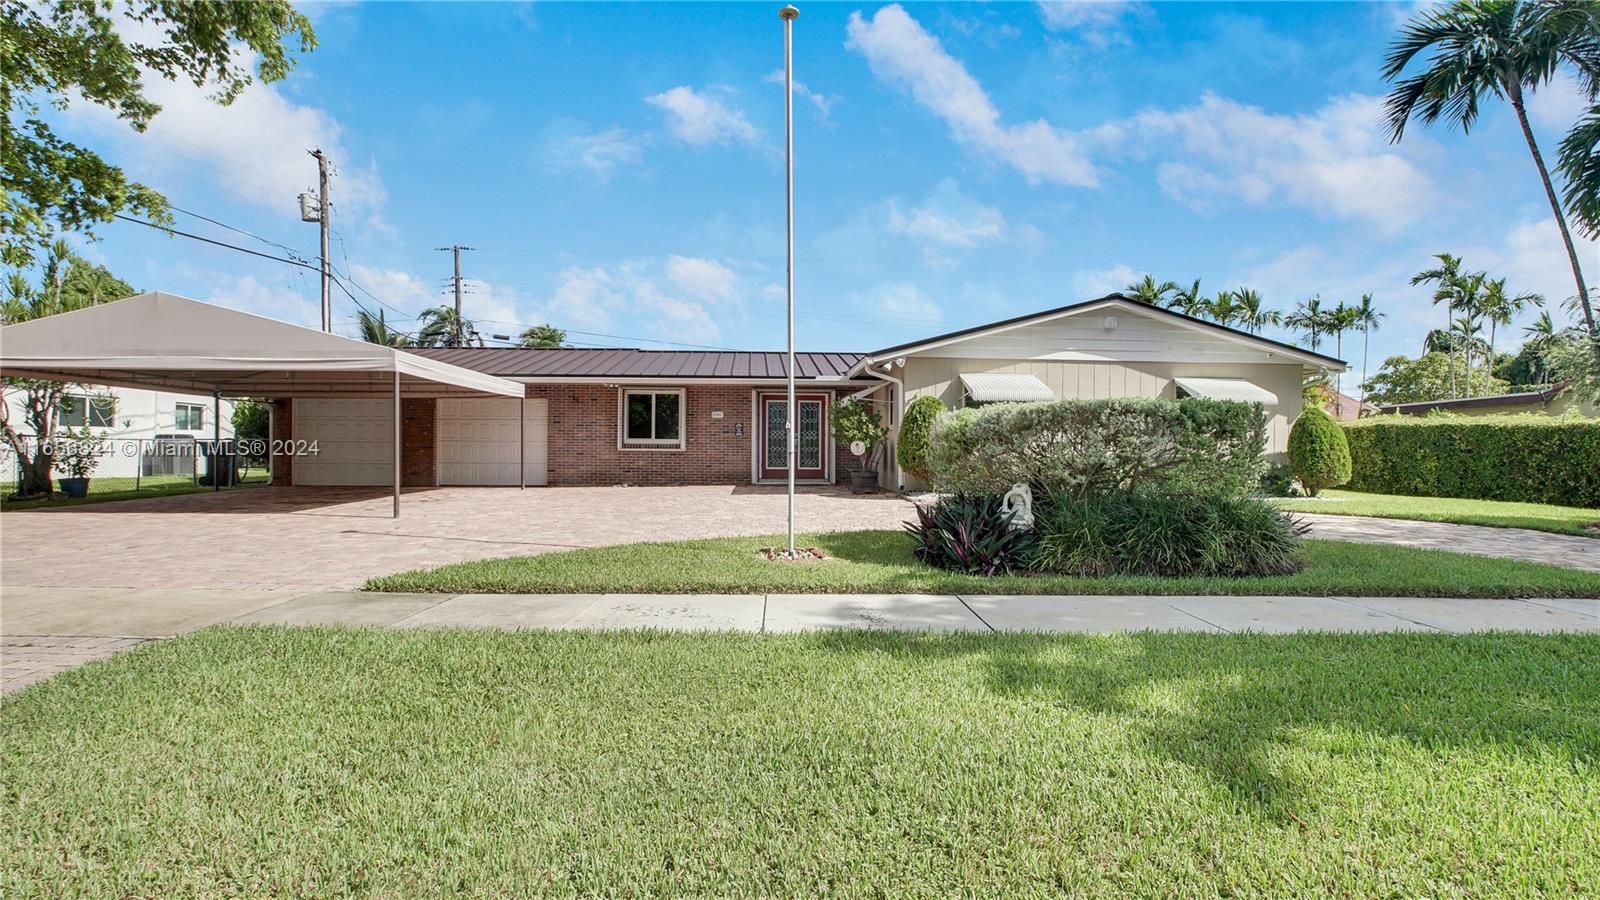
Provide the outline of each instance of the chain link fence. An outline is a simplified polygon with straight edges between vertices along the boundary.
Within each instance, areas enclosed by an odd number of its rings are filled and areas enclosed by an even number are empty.
[[[106,438],[89,441],[62,439],[46,442],[43,449],[52,462],[52,481],[58,492],[67,493],[72,485],[61,485],[61,480],[72,476],[75,467],[87,471],[86,495],[123,494],[155,494],[180,492],[212,486],[214,470],[222,487],[267,483],[269,477],[266,442],[198,439],[187,435],[172,435],[152,439]],[[0,496],[9,499],[22,493],[25,466],[11,445],[0,446]],[[41,447],[36,438],[24,438],[25,458],[32,459]]]

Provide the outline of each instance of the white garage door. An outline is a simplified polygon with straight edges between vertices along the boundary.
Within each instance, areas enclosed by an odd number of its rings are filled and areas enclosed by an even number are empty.
[[[515,398],[443,399],[438,402],[437,434],[438,483],[442,485],[515,485],[519,483],[517,468],[519,423]],[[525,431],[524,466],[527,485],[544,485],[547,481],[547,401],[543,399],[524,399]]]
[[[316,442],[316,452],[296,456],[293,463],[293,482],[298,485],[372,486],[393,484],[393,399],[294,399],[292,417],[294,437],[297,442]]]

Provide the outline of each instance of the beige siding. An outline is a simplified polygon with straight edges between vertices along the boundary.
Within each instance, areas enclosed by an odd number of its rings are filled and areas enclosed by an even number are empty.
[[[1134,362],[1126,363],[947,358],[918,356],[907,359],[904,373],[907,402],[923,395],[937,396],[949,409],[962,406],[963,397],[958,375],[970,373],[1004,373],[1033,375],[1050,387],[1057,398],[1176,397],[1174,377],[1181,376],[1245,379],[1277,395],[1279,403],[1266,409],[1269,418],[1268,457],[1281,460],[1286,446],[1289,426],[1301,410],[1301,368],[1299,364]]]

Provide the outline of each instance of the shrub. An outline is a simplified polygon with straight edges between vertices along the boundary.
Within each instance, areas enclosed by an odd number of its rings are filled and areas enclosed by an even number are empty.
[[[945,409],[942,401],[933,396],[921,396],[912,401],[905,410],[899,430],[896,450],[897,460],[902,470],[926,482],[932,482],[930,467],[930,432],[936,418]]]
[[[906,525],[907,532],[918,542],[913,554],[922,562],[943,569],[969,574],[989,576],[1025,571],[1031,566],[1037,542],[1033,532],[1010,527],[1008,514],[1004,511],[1002,497],[994,495],[948,495],[931,504],[917,507],[918,523]]]
[[[835,441],[848,448],[855,440],[863,443],[866,449],[861,459],[864,468],[871,472],[879,448],[887,438],[888,429],[882,422],[878,413],[868,404],[858,399],[847,398],[830,405],[831,430]]]
[[[931,432],[933,481],[943,490],[974,493],[1002,493],[1016,483],[1030,483],[1037,491],[1085,497],[1144,484],[1178,492],[1242,495],[1255,490],[1264,467],[1265,420],[1259,405],[1199,399],[1122,398],[1118,399],[996,404],[939,415]]]
[[[1110,492],[1085,500],[1063,495],[1051,497],[1036,520],[1038,534],[1037,567],[1071,575],[1098,576],[1117,574],[1167,576],[1260,576],[1293,574],[1304,566],[1300,539],[1306,528],[1267,502],[1253,498],[1141,492]]]
[[[1267,466],[1258,483],[1257,493],[1269,497],[1291,497],[1297,494],[1294,477],[1288,465],[1280,463],[1272,463]]]
[[[1526,415],[1468,417],[1442,415],[1425,417],[1382,416],[1359,420],[1344,426],[1353,462],[1349,487],[1354,490],[1396,494],[1548,503],[1600,509],[1600,420]]]
[[[1343,431],[1335,420],[1319,407],[1309,407],[1302,412],[1291,428],[1287,446],[1290,468],[1308,496],[1314,497],[1322,489],[1344,484],[1351,479],[1351,454]]]

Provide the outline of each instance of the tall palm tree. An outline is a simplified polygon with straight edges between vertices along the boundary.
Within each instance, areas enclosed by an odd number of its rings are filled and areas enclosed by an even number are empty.
[[[1156,306],[1163,306],[1168,296],[1178,291],[1178,287],[1174,282],[1165,281],[1158,284],[1151,275],[1145,274],[1141,280],[1127,286],[1125,293],[1130,299]]]
[[[419,347],[465,347],[481,340],[474,323],[469,319],[457,313],[451,305],[441,305],[424,311],[419,318],[419,329],[416,342]]]
[[[1534,383],[1544,384],[1548,373],[1548,361],[1545,355],[1551,347],[1555,345],[1560,338],[1560,330],[1555,325],[1548,311],[1543,311],[1533,324],[1522,328],[1525,336],[1524,346],[1535,354],[1536,364]]]
[[[1341,301],[1332,309],[1325,314],[1326,329],[1335,336],[1336,343],[1335,356],[1342,359],[1342,336],[1345,331],[1357,329],[1358,308],[1350,306]],[[1335,391],[1342,393],[1342,372],[1335,375]]]
[[[361,340],[379,345],[398,348],[411,346],[413,342],[409,336],[387,326],[384,316],[384,311],[380,309],[375,317],[368,309],[357,305],[357,321]]]
[[[1288,327],[1305,333],[1311,350],[1316,351],[1320,345],[1321,336],[1326,330],[1328,311],[1322,308],[1319,296],[1313,296],[1312,298],[1299,302],[1291,313],[1283,317],[1283,324]]]
[[[1422,271],[1413,276],[1410,282],[1413,286],[1425,283],[1434,283],[1436,287],[1432,300],[1435,305],[1441,302],[1446,303],[1447,325],[1454,320],[1455,304],[1458,297],[1460,284],[1461,259],[1449,253],[1442,253],[1434,255],[1440,265]],[[1449,343],[1451,357],[1450,374],[1452,399],[1458,395],[1455,377],[1454,342]],[[1446,334],[1450,333],[1447,326]]]
[[[1529,306],[1543,306],[1544,300],[1542,295],[1529,292],[1513,295],[1506,293],[1506,278],[1486,280],[1483,293],[1479,300],[1479,311],[1489,324],[1488,352],[1491,364],[1493,363],[1497,326],[1511,324],[1513,318]]]
[[[1201,283],[1200,279],[1195,279],[1189,288],[1177,288],[1168,304],[1168,308],[1192,316],[1199,316],[1208,302],[1207,298],[1201,293]]]
[[[1199,310],[1200,316],[1224,326],[1233,326],[1239,319],[1243,311],[1238,305],[1234,292],[1225,290],[1219,292],[1210,300],[1202,304]]]
[[[1559,150],[1558,165],[1567,184],[1564,200],[1576,223],[1580,232],[1591,238],[1600,238],[1600,103],[1591,107],[1563,140]]]
[[[1278,311],[1264,308],[1264,301],[1257,290],[1242,287],[1232,292],[1237,309],[1237,321],[1246,330],[1252,334],[1258,334],[1264,327],[1280,325],[1284,318]]]
[[[1404,28],[1391,48],[1381,74],[1394,82],[1420,54],[1433,50],[1423,72],[1398,81],[1387,99],[1387,124],[1391,141],[1398,142],[1411,118],[1430,125],[1442,118],[1468,132],[1476,120],[1485,96],[1509,101],[1539,175],[1563,241],[1579,298],[1591,336],[1599,334],[1576,249],[1560,202],[1532,130],[1525,107],[1526,96],[1550,82],[1561,70],[1571,70],[1591,103],[1600,93],[1600,15],[1593,0],[1550,0],[1544,3],[1515,0],[1460,0],[1448,6],[1422,10]]]
[[[1361,390],[1361,403],[1366,403],[1369,354],[1369,340],[1371,332],[1379,329],[1380,321],[1387,315],[1376,310],[1371,293],[1369,293],[1362,295],[1360,305],[1353,307],[1354,327],[1363,334],[1363,360]]]
[[[1472,397],[1472,359],[1475,352],[1483,356],[1487,351],[1487,344],[1482,337],[1482,319],[1475,315],[1469,314],[1457,318],[1452,324],[1451,337],[1461,347],[1465,361],[1464,372],[1465,396]]]

